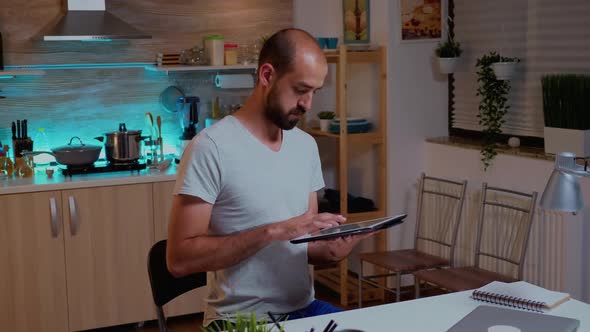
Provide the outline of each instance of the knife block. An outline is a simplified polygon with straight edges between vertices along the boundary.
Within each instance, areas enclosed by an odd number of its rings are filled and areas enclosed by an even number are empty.
[[[33,151],[33,140],[29,139],[31,138],[30,137],[19,139],[14,139],[12,140],[13,148],[14,158],[18,158],[22,157],[22,152],[25,151]]]

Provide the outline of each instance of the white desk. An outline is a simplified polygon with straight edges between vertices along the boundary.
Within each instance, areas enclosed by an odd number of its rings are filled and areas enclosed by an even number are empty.
[[[493,305],[486,303],[469,299],[470,291],[461,292],[384,305],[352,310],[331,314],[289,321],[284,323],[285,332],[301,332],[308,331],[313,327],[316,332],[322,332],[332,318],[338,325],[336,331],[343,329],[356,329],[367,332],[398,331],[424,332],[445,331],[461,319],[479,305]],[[570,300],[547,313],[547,314],[578,319],[581,323],[578,332],[590,332],[590,305],[576,300]]]

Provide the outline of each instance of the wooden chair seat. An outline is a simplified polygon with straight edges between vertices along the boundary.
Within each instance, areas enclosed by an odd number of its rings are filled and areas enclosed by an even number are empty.
[[[424,269],[428,269],[449,266],[449,260],[444,258],[432,255],[413,249],[408,249],[404,250],[399,250],[384,252],[363,253],[359,255],[360,259],[391,271],[398,273],[406,273]]]
[[[415,277],[419,280],[434,284],[442,288],[452,292],[474,289],[481,287],[493,281],[512,282],[519,280],[507,276],[490,271],[474,267],[462,267],[460,268],[454,268],[433,270],[419,271],[414,273]]]

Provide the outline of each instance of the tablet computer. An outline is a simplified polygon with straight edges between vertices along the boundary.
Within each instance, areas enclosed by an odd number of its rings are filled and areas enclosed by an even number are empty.
[[[290,242],[295,244],[340,237],[371,232],[391,227],[402,223],[407,214],[400,214],[402,215],[392,216],[359,222],[344,224],[324,229],[313,233],[308,236],[291,240]]]

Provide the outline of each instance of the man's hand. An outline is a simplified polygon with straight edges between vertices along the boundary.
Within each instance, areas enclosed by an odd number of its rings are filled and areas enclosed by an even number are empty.
[[[311,264],[325,264],[339,261],[348,256],[351,251],[361,240],[377,234],[379,231],[330,239],[310,242],[308,248],[308,255]]]
[[[303,214],[284,221],[269,225],[269,232],[273,240],[286,241],[314,232],[318,230],[339,225],[346,220],[343,216],[327,213],[314,214],[309,211]]]

